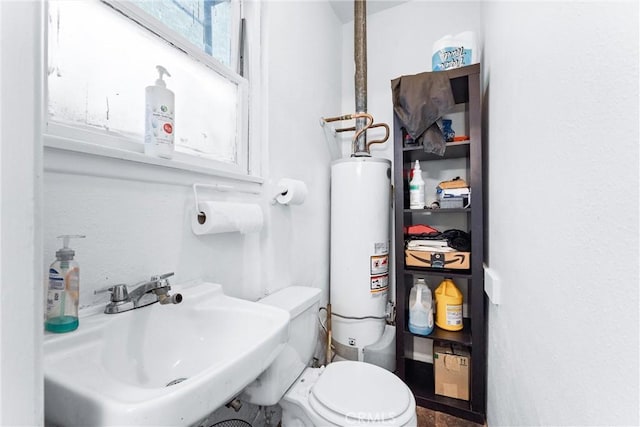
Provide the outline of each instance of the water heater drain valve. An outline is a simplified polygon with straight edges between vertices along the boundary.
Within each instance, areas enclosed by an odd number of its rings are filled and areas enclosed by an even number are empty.
[[[386,323],[390,325],[395,325],[396,313],[396,307],[394,302],[392,301],[388,301],[385,309]]]

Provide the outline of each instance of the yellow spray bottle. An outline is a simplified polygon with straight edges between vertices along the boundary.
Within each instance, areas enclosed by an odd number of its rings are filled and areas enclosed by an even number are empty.
[[[463,296],[461,292],[456,286],[452,279],[446,277],[435,290],[436,312],[436,325],[443,329],[451,331],[460,331],[463,327],[463,314],[462,310]]]

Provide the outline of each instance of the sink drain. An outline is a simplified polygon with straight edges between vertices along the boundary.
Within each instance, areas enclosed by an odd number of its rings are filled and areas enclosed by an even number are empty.
[[[188,378],[179,378],[171,381],[164,387],[167,387],[172,386],[182,382],[186,380]]]

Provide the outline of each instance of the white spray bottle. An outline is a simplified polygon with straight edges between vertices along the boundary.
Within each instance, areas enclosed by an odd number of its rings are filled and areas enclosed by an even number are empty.
[[[412,174],[412,178],[409,183],[410,209],[423,209],[425,206],[425,183],[422,177],[422,173],[419,162],[420,161],[416,160]]]
[[[166,84],[162,77],[165,75],[170,76],[169,72],[161,65],[156,65],[159,75],[154,85],[145,87],[145,133],[144,148],[145,154],[155,157],[172,158],[174,150],[174,138],[175,100],[174,93],[166,88]]]

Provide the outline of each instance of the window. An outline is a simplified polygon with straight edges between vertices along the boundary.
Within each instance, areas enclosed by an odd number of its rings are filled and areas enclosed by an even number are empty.
[[[248,174],[248,82],[235,71],[239,67],[240,3],[235,0],[179,0],[112,2],[65,0],[50,0],[48,30],[48,133],[94,142],[98,139],[102,145],[139,152],[143,152],[145,87],[153,84],[157,78],[156,65],[163,65],[172,75],[164,80],[176,96],[175,136],[176,158],[204,161],[216,168]]]
[[[229,0],[215,0],[193,1],[177,0],[163,1],[133,0],[134,4],[189,40],[192,44],[232,69],[236,69],[238,56],[232,53],[237,51],[236,38],[232,36],[239,30],[235,24],[240,22],[239,13],[239,2],[233,3]]]

